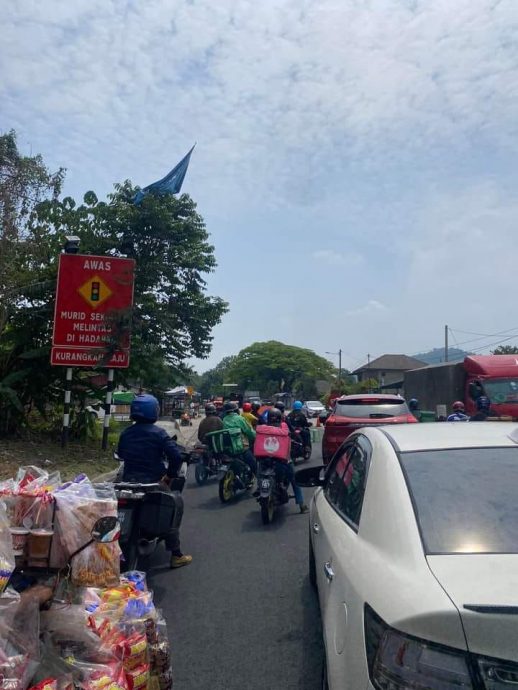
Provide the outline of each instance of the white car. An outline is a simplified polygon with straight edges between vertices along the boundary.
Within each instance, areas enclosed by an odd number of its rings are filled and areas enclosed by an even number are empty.
[[[303,411],[307,417],[316,417],[320,414],[325,412],[326,410],[325,406],[319,401],[306,401],[303,405]]]
[[[451,690],[455,689],[492,690],[518,688],[518,426],[511,423],[484,422],[463,424],[445,423],[362,428],[343,443],[325,471],[317,467],[296,472],[298,484],[318,487],[310,504],[310,579],[318,590],[322,619],[326,663],[321,687],[333,690]]]

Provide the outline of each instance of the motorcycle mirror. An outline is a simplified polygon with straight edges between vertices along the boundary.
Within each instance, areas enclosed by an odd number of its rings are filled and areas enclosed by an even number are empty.
[[[97,520],[94,525],[91,532],[91,536],[94,541],[100,543],[110,543],[118,540],[120,533],[120,524],[118,518],[115,516],[105,516]]]

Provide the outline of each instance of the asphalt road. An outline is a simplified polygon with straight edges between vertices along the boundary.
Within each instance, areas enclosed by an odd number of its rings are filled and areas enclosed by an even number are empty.
[[[193,555],[193,564],[173,572],[167,567],[165,551],[157,555],[157,562],[149,574],[149,582],[155,593],[156,603],[163,611],[168,623],[173,654],[175,690],[259,690],[276,689],[319,690],[322,656],[321,630],[317,599],[308,581],[308,514],[301,515],[293,500],[276,513],[274,523],[267,527],[262,525],[256,500],[246,494],[232,504],[223,506],[219,500],[216,479],[199,488],[194,481],[194,467],[191,466],[184,494],[185,512],[182,528],[182,550]],[[320,464],[320,449],[316,446],[311,464]],[[305,490],[308,501],[312,490]]]

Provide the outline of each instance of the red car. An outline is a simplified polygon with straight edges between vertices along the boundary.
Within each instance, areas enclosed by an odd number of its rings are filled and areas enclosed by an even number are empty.
[[[335,402],[334,409],[326,421],[322,443],[322,454],[324,463],[328,464],[335,452],[349,435],[358,428],[366,426],[377,426],[389,424],[416,423],[416,419],[411,413],[404,399],[398,395],[375,394],[360,394],[340,397]]]

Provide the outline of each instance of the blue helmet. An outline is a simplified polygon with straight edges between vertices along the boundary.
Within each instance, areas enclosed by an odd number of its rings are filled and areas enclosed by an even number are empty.
[[[157,421],[159,414],[159,404],[157,399],[153,396],[149,394],[140,394],[135,397],[131,404],[130,415],[132,420],[138,422],[147,422],[152,423]]]
[[[478,410],[489,410],[490,408],[490,400],[487,396],[481,395],[483,396],[479,396],[476,400],[476,405]]]
[[[419,401],[415,398],[413,398],[409,400],[408,405],[409,409],[412,410],[417,410],[419,407]]]
[[[293,403],[293,410],[298,411],[302,409],[303,405],[304,404],[300,401],[298,400]]]

